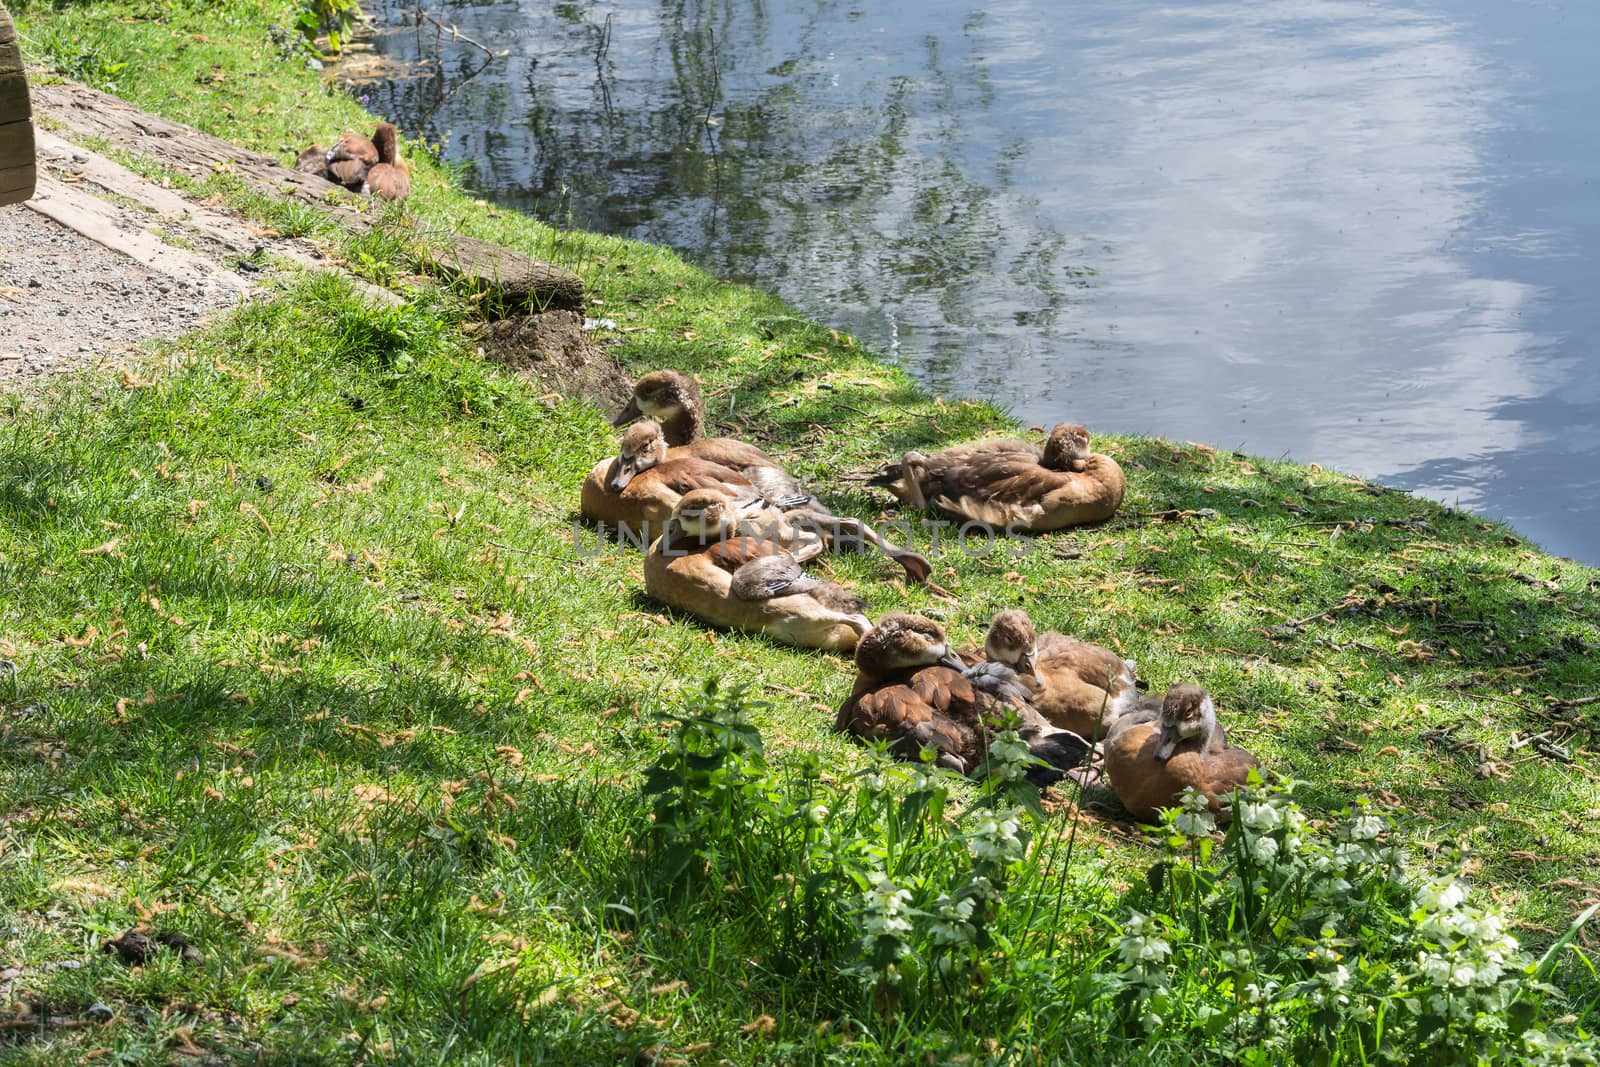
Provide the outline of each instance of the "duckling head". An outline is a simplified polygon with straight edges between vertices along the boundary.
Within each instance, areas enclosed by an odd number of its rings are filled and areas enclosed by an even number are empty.
[[[1043,680],[1038,675],[1036,663],[1037,652],[1035,631],[1030,617],[1024,610],[1010,609],[996,615],[986,637],[984,651],[987,659],[1007,665],[1023,677],[1031,676],[1041,684]]]
[[[732,504],[727,494],[717,489],[706,488],[694,490],[682,496],[673,509],[670,522],[676,531],[686,536],[709,540],[718,539],[731,528],[734,520]]]
[[[398,130],[392,123],[384,122],[377,126],[372,138],[373,143],[378,152],[379,162],[393,164],[398,161]]]
[[[626,407],[615,418],[612,424],[620,426],[643,416],[665,423],[687,411],[697,415],[700,409],[699,386],[691,376],[672,370],[660,370],[645,375],[636,382],[633,395]]]
[[[621,491],[638,473],[656,466],[666,459],[667,445],[660,426],[652,420],[646,419],[628,428],[622,436],[618,458],[612,466],[607,482],[607,488],[614,492]]]
[[[1181,684],[1170,687],[1164,696],[1160,717],[1160,734],[1154,757],[1157,762],[1164,763],[1173,756],[1178,745],[1196,738],[1209,738],[1216,726],[1216,713],[1212,699],[1201,687],[1191,684]]]
[[[1041,458],[1042,465],[1053,470],[1082,472],[1090,455],[1090,437],[1086,428],[1078,424],[1061,423],[1055,426],[1049,436]]]
[[[939,664],[961,671],[966,665],[949,644],[944,632],[938,624],[924,617],[905,613],[890,613],[882,617],[857,645],[855,659],[859,670],[877,678],[902,670]]]

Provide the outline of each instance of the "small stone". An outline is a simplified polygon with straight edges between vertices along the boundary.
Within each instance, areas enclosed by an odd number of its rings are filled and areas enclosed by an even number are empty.
[[[111,1021],[115,1015],[114,1010],[102,1002],[96,1001],[86,1010],[85,1015],[91,1021],[104,1024]]]

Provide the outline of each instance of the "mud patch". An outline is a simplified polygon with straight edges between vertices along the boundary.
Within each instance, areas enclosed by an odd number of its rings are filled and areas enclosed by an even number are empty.
[[[621,408],[632,394],[633,381],[584,329],[584,315],[574,311],[551,311],[540,314],[514,316],[477,327],[476,338],[486,358],[531,378],[564,396],[586,399],[605,412]]]

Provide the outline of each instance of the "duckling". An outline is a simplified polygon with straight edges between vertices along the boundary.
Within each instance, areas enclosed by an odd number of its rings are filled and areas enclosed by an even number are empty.
[[[871,627],[864,603],[841,588],[802,574],[798,560],[770,539],[738,535],[741,508],[721,489],[698,489],[685,494],[674,507],[661,537],[652,545],[645,562],[646,591],[652,596],[717,626],[763,634],[785,644],[848,652]],[[764,508],[765,502],[744,507]]]
[[[398,156],[398,136],[396,127],[388,122],[378,125],[372,139],[378,158],[377,162],[368,168],[360,190],[363,195],[373,195],[390,200],[400,200],[409,196],[411,189],[408,166]]]
[[[890,741],[890,750],[903,758],[918,759],[924,746],[936,749],[939,764],[963,774],[972,773],[986,761],[1000,703],[1020,695],[1000,672],[985,671],[972,678],[963,673],[967,664],[950,645],[940,625],[921,616],[890,612],[856,645],[857,678],[852,692],[840,708],[833,728],[862,739]],[[1041,787],[1057,780],[1081,762],[1091,746],[1078,735],[1050,727],[1025,703],[1014,704],[1024,720],[1019,735],[1048,766],[1031,768],[1028,779]]]
[[[793,520],[814,529],[831,546],[873,544],[901,566],[911,580],[924,584],[932,574],[931,562],[919,554],[894,545],[869,524],[853,517],[836,515],[819,500],[804,490],[777,462],[757,447],[729,438],[707,439],[699,437],[701,421],[698,385],[688,376],[675,371],[657,371],[640,378],[630,403],[612,421],[620,426],[645,414],[649,416],[642,425],[655,425],[662,441],[658,447],[651,441],[647,452],[640,452],[645,464],[694,459],[734,471],[756,489],[769,502],[789,513]]]
[[[684,494],[700,489],[727,488],[732,496],[754,497],[758,495],[752,483],[737,471],[691,455],[667,460],[668,449],[659,426],[649,419],[629,427],[623,434],[618,457],[599,462],[584,481],[580,495],[580,512],[587,520],[612,524],[628,535],[646,538],[645,544],[662,533],[673,508]]]
[[[1113,720],[1139,704],[1134,661],[1121,658],[1110,650],[1051,630],[1036,638],[1032,620],[1025,611],[1014,609],[997,613],[985,638],[984,657],[1012,668],[1031,686],[1032,705],[1052,724],[1092,739],[1104,739]]]
[[[899,466],[874,477],[868,484],[890,488],[905,505],[925,510],[930,502],[948,513],[998,529],[1043,532],[1103,520],[1113,515],[1125,495],[1126,481],[1120,466],[1108,456],[1091,452],[1089,433],[1082,425],[1062,423],[1053,429],[1044,448],[1016,440],[990,440],[954,447],[928,456],[908,451]]]
[[[301,152],[296,160],[295,171],[327,178],[326,150],[319,145],[313,144]]]
[[[1177,805],[1184,787],[1192,787],[1209,798],[1211,811],[1225,824],[1232,814],[1219,800],[1246,783],[1250,771],[1260,766],[1255,757],[1247,751],[1228,745],[1210,696],[1199,685],[1183,684],[1170,687],[1158,706],[1149,700],[1114,721],[1105,743],[1105,770],[1118,797],[1134,818],[1151,823],[1159,819],[1158,809]]]
[[[632,398],[613,420],[613,425],[620,426],[645,415],[660,424],[667,443],[674,451],[669,458],[690,454],[748,474],[748,468],[763,468],[783,472],[779,462],[754,445],[731,438],[705,438],[701,436],[703,429],[703,411],[698,383],[689,375],[673,370],[659,370],[645,375],[636,382]]]

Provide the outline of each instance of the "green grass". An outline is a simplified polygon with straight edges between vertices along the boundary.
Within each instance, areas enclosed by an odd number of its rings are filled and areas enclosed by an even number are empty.
[[[639,772],[662,752],[662,713],[690,705],[711,676],[769,698],[754,714],[773,754],[810,752],[841,775],[868,758],[827,730],[854,674],[848,660],[707,630],[643,597],[639,556],[574,525],[578,483],[616,439],[600,413],[480,363],[461,331],[462,306],[424,283],[401,310],[373,310],[334,276],[306,275],[276,296],[155,354],[127,375],[68,378],[0,401],[0,647],[18,672],[0,676],[0,972],[0,1059],[22,1063],[166,1061],[193,1042],[225,1060],[277,1062],[651,1062],[650,1048],[704,1063],[897,1062],[901,1051],[847,995],[786,979],[740,923],[689,925],[640,872],[636,847],[649,822]],[[1542,554],[1502,527],[1336,473],[1151,439],[1104,439],[1130,476],[1124,512],[1107,524],[993,546],[945,547],[934,577],[956,600],[904,585],[881,557],[837,557],[825,565],[883,610],[923,610],[972,643],[999,608],[1025,605],[1040,623],[1119,647],[1156,686],[1195,679],[1213,691],[1232,737],[1293,778],[1312,814],[1372,796],[1428,864],[1432,851],[1469,847],[1474,882],[1509,909],[1530,946],[1549,945],[1600,887],[1590,704],[1600,672],[1600,571]],[[715,427],[768,445],[842,510],[874,519],[890,513],[860,478],[901,451],[1016,427],[991,405],[928,399],[900,373],[768,295],[718,282],[662,250],[556,228],[476,202],[417,152],[417,195],[372,235],[353,240],[314,216],[218,187],[259,219],[318,238],[370,279],[404,278],[406,236],[457,231],[503,242],[578,270],[621,331],[615,353],[631,370],[678,366],[703,376]],[[304,143],[371,119],[267,42],[279,4],[18,4],[24,52],[158,111],[287,159]],[[1084,821],[1070,877],[1110,894],[1134,882],[1157,855],[1118,824]],[[207,959],[189,968],[168,953],[130,970],[97,947],[137,921],[185,932]],[[956,1045],[979,1061],[1031,1055],[977,1015]],[[1579,1012],[1598,992],[1584,955],[1563,953],[1557,975]],[[106,1025],[77,1026],[97,1000],[117,1012]],[[1548,730],[1574,761],[1521,740]],[[73,1025],[21,1021],[20,1004]]]

